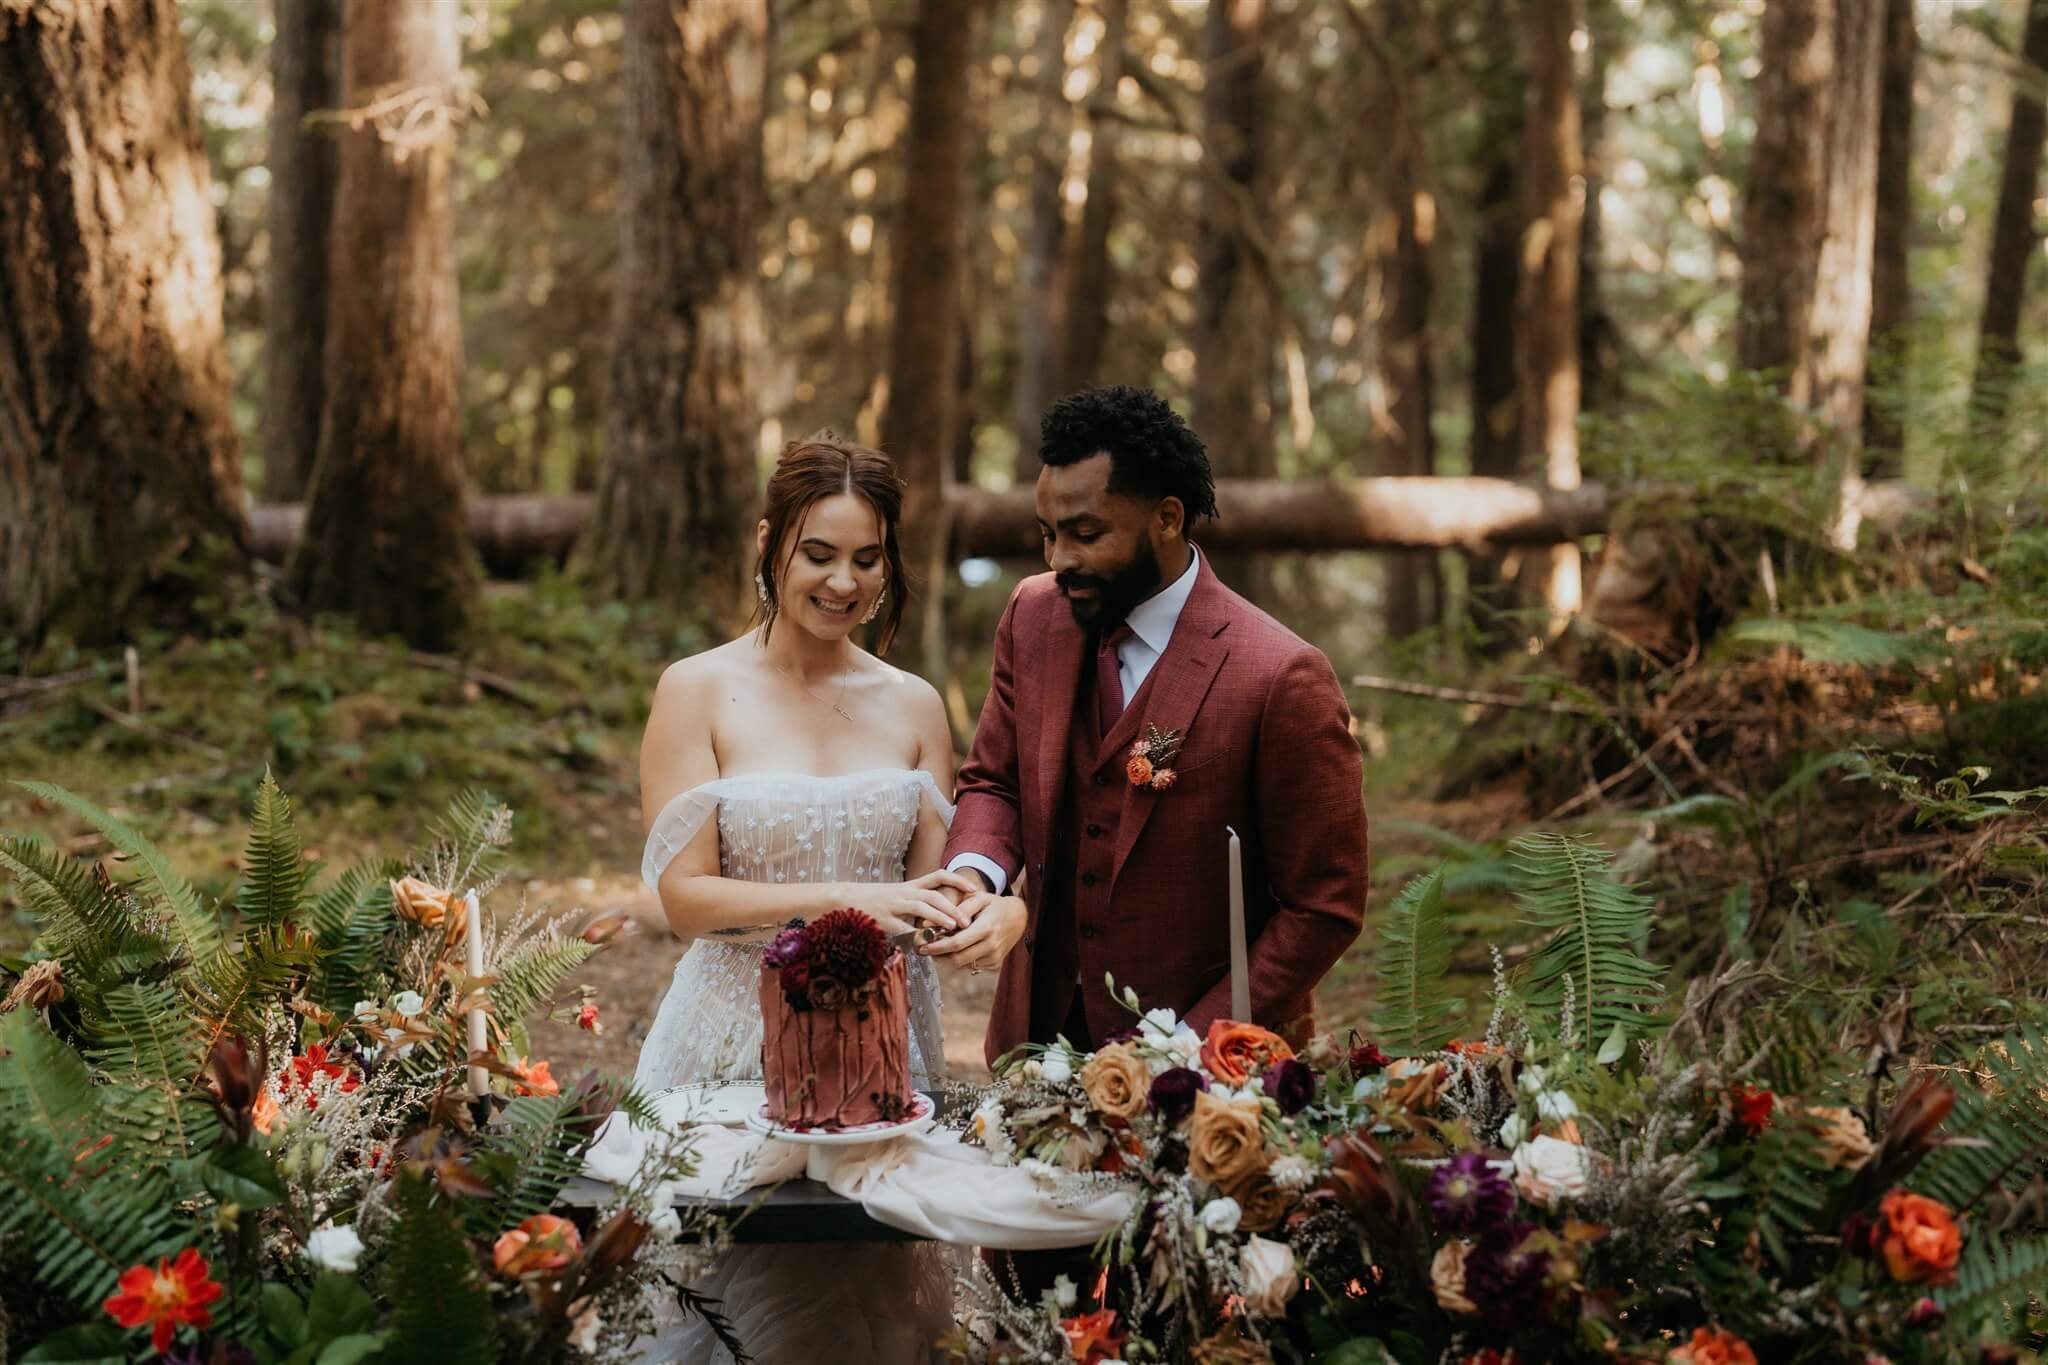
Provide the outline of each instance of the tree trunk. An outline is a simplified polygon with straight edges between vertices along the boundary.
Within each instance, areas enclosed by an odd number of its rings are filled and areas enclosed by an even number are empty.
[[[1036,123],[1028,195],[1029,222],[1017,280],[1019,306],[1012,416],[1017,448],[1015,466],[1017,483],[1030,483],[1038,476],[1039,419],[1054,397],[1060,368],[1055,346],[1063,325],[1058,311],[1064,296],[1060,276],[1066,235],[1062,191],[1072,122],[1064,92],[1066,35],[1075,14],[1075,0],[1050,0],[1039,6],[1039,26],[1033,52],[1038,64],[1035,80]]]
[[[32,642],[53,629],[93,641],[118,635],[174,560],[194,561],[210,542],[233,563],[244,551],[239,448],[230,418],[219,244],[185,51],[173,5],[132,0],[76,5],[36,0],[0,5],[0,635]]]
[[[758,503],[756,361],[761,332],[757,237],[765,206],[762,129],[770,56],[769,0],[701,5],[682,0],[628,0],[624,41],[620,251],[607,408],[607,447],[596,491],[597,520],[583,552],[599,590],[622,598],[707,601],[720,616],[737,615],[748,602]]]
[[[1897,477],[1900,471],[1904,434],[1896,391],[1904,385],[1911,307],[1909,260],[1912,226],[1912,152],[1918,37],[1914,19],[1914,0],[1885,0],[1884,56],[1881,83],[1871,330],[1873,364],[1894,396],[1865,404],[1864,428],[1867,472],[1874,477]]]
[[[351,125],[341,136],[329,276],[352,285],[330,295],[320,448],[307,499],[307,527],[288,574],[292,587],[308,608],[352,613],[367,634],[397,633],[419,648],[447,649],[462,636],[475,589],[475,561],[464,533],[460,394],[461,348],[454,237],[454,128],[460,117],[458,8],[435,0],[357,0],[346,7],[342,87]]]
[[[1580,117],[1572,48],[1577,0],[1523,0],[1523,39],[1529,71],[1524,138],[1522,203],[1524,207],[1518,377],[1524,448],[1542,457],[1545,484],[1554,490],[1571,490],[1581,484],[1577,432],[1580,398],[1577,284],[1582,204]],[[1576,544],[1560,544],[1546,553],[1542,588],[1555,626],[1577,611],[1581,601],[1580,560]]]
[[[1470,465],[1473,475],[1512,479],[1520,470],[1520,413],[1516,387],[1519,202],[1516,171],[1522,134],[1520,78],[1515,61],[1512,26],[1500,0],[1493,0],[1485,28],[1491,60],[1481,77],[1484,96],[1478,145],[1483,161],[1474,218],[1470,393]],[[1505,646],[1511,638],[1502,614],[1510,605],[1499,556],[1475,556],[1467,568],[1467,603],[1474,631],[1487,651]]]
[[[272,502],[301,499],[316,460],[323,403],[324,348],[328,302],[328,260],[337,158],[335,128],[307,125],[308,116],[340,105],[341,0],[277,0],[274,9],[276,33],[271,52],[274,90],[268,156],[268,280],[265,321],[266,374],[261,438],[264,458],[263,497]]]
[[[1806,354],[1814,372],[1810,388],[1820,425],[1815,452],[1829,467],[1830,507],[1827,520],[1828,539],[1843,551],[1854,549],[1860,522],[1861,451],[1871,322],[1886,0],[1835,0],[1834,71],[1827,144],[1826,221],[1812,311],[1813,337]]]
[[[914,603],[905,625],[920,648],[928,677],[941,677],[945,658],[942,599],[947,570],[942,512],[957,424],[959,346],[966,249],[965,226],[967,212],[966,131],[969,126],[969,73],[975,61],[985,0],[920,0],[913,38],[914,75],[907,135],[904,193],[895,231],[887,406],[880,421],[881,442],[907,483],[902,536],[907,567],[929,596]]]
[[[1129,0],[1106,0],[1101,9],[1105,32],[1097,50],[1100,77],[1092,102],[1109,116],[1090,115],[1087,195],[1066,276],[1066,296],[1062,309],[1064,334],[1059,348],[1063,376],[1057,387],[1065,394],[1097,383],[1109,330],[1109,303],[1115,281],[1108,243],[1116,212],[1120,175],[1117,152],[1120,124],[1114,113],[1117,89],[1124,76]]]
[[[1382,40],[1395,59],[1376,72],[1385,93],[1376,104],[1386,152],[1381,175],[1382,204],[1370,234],[1378,306],[1377,367],[1385,399],[1384,472],[1398,477],[1435,474],[1433,373],[1429,330],[1432,283],[1430,244],[1434,234],[1435,205],[1426,188],[1422,132],[1415,122],[1412,88],[1405,75],[1414,57],[1406,38],[1414,15],[1408,0],[1395,0],[1387,6]],[[1404,640],[1440,618],[1442,583],[1434,553],[1406,551],[1385,557],[1387,636]]]
[[[1228,477],[1258,477],[1274,470],[1270,436],[1270,369],[1273,343],[1268,293],[1259,256],[1268,238],[1263,224],[1266,116],[1263,88],[1265,0],[1216,0],[1208,6],[1204,37],[1202,111],[1203,171],[1196,239],[1198,275],[1194,303],[1193,346],[1196,362],[1191,404],[1193,428],[1206,445],[1216,475]],[[1236,589],[1257,601],[1269,598],[1263,564],[1235,559],[1215,566]]]
[[[1759,75],[1756,81],[1756,126],[1743,210],[1743,262],[1736,335],[1738,362],[1746,369],[1780,371],[1792,403],[1803,407],[1812,401],[1810,370],[1805,364],[1826,214],[1826,137],[1834,62],[1832,0],[1773,0],[1763,10]]]
[[[2004,152],[1973,386],[1972,406],[1985,439],[1996,441],[2008,410],[2014,371],[2023,355],[2018,341],[2029,261],[2039,239],[2033,207],[2048,127],[2039,88],[2016,84]],[[2032,0],[2023,36],[2023,56],[2037,78],[2048,66],[2048,2]]]
[[[1578,272],[1581,411],[1599,411],[1615,398],[1620,360],[1618,330],[1603,301],[1600,268],[1604,237],[1601,195],[1606,179],[1607,75],[1619,41],[1620,20],[1609,0],[1587,0],[1588,67],[1582,111],[1582,133],[1584,190]]]

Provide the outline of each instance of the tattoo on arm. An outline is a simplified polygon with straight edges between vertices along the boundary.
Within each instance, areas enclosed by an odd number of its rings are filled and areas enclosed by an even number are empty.
[[[778,926],[771,924],[765,925],[739,926],[717,929],[712,931],[713,936],[736,938],[743,938],[773,932]]]

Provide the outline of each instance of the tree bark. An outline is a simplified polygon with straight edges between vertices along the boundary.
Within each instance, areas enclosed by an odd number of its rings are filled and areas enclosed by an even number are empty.
[[[1036,126],[1028,193],[1029,223],[1017,279],[1018,317],[1012,415],[1016,444],[1015,474],[1018,483],[1030,483],[1038,476],[1039,419],[1054,397],[1060,366],[1055,345],[1063,327],[1059,312],[1064,296],[1060,277],[1066,237],[1062,190],[1072,121],[1064,93],[1066,36],[1076,10],[1075,0],[1048,0],[1039,7],[1039,26],[1033,52],[1039,66],[1035,77]]]
[[[2003,159],[1973,386],[1972,407],[1984,437],[1995,441],[2008,411],[2013,373],[2022,356],[2018,335],[2023,309],[2028,263],[2039,239],[2033,206],[2039,180],[2048,115],[2037,87],[2015,85]],[[2037,77],[2048,68],[2048,3],[2032,0],[2023,36],[2022,55]]]
[[[1129,0],[1106,0],[1101,9],[1105,31],[1097,50],[1100,78],[1091,105],[1109,113],[1107,117],[1091,111],[1088,123],[1090,137],[1086,202],[1067,269],[1060,358],[1063,371],[1058,389],[1065,394],[1095,385],[1098,379],[1109,330],[1109,306],[1115,280],[1108,244],[1116,213],[1121,172],[1118,162],[1119,122],[1114,113],[1117,90],[1125,72]]]
[[[1826,215],[1826,146],[1834,63],[1833,0],[1775,0],[1763,9],[1759,74],[1756,81],[1756,126],[1743,210],[1743,262],[1736,333],[1737,360],[1746,369],[1780,371],[1792,403],[1803,407],[1812,401],[1811,372],[1805,363]]]
[[[1523,0],[1522,28],[1529,73],[1525,115],[1522,200],[1524,211],[1518,373],[1524,449],[1542,456],[1545,485],[1556,491],[1577,488],[1581,480],[1577,437],[1580,391],[1577,288],[1583,187],[1580,115],[1572,48],[1578,6],[1575,0]],[[1560,544],[1547,553],[1543,592],[1555,624],[1577,611],[1581,602],[1580,563],[1577,545]]]
[[[1607,137],[1606,83],[1618,40],[1619,17],[1608,0],[1587,0],[1588,64],[1582,111],[1583,204],[1578,272],[1581,411],[1599,411],[1610,403],[1618,391],[1620,358],[1618,330],[1602,299],[1600,262],[1605,243],[1601,195],[1606,179]]]
[[[1884,52],[1878,127],[1878,157],[1871,330],[1874,365],[1892,390],[1905,379],[1911,306],[1909,263],[1912,227],[1912,152],[1918,37],[1914,19],[1914,0],[1885,0]],[[1896,400],[1866,402],[1864,419],[1865,471],[1874,477],[1898,477],[1905,438]]]
[[[913,37],[914,75],[907,135],[904,194],[895,230],[887,404],[880,422],[881,441],[907,484],[901,540],[908,570],[938,598],[945,584],[943,505],[957,423],[959,360],[967,211],[966,131],[969,126],[969,75],[977,50],[985,0],[920,0]],[[940,602],[914,600],[904,628],[918,645],[929,676],[941,677],[945,656]]]
[[[219,246],[187,61],[174,6],[126,0],[81,5],[32,0],[0,5],[0,635],[33,642],[53,629],[95,642],[121,633],[174,561],[197,562],[211,542],[231,567],[244,553],[239,447],[230,419]]]
[[[1520,412],[1516,386],[1519,207],[1517,169],[1523,122],[1512,25],[1502,0],[1491,0],[1484,31],[1489,60],[1479,77],[1483,98],[1477,146],[1481,157],[1480,188],[1474,211],[1471,348],[1469,386],[1470,428],[1469,462],[1473,475],[1512,479],[1520,470]],[[1467,607],[1475,634],[1489,652],[1510,642],[1502,613],[1509,605],[1499,556],[1475,556],[1467,568]]]
[[[1195,243],[1198,273],[1194,302],[1193,347],[1196,363],[1191,402],[1192,427],[1206,445],[1215,474],[1225,477],[1258,477],[1274,469],[1270,436],[1272,331],[1269,299],[1259,255],[1267,239],[1263,221],[1267,108],[1264,93],[1265,0],[1216,0],[1208,6],[1204,34],[1201,118],[1204,163]],[[1239,591],[1256,601],[1270,598],[1264,564],[1242,560],[1217,561],[1216,567]]]
[[[620,248],[607,407],[607,444],[596,492],[597,520],[583,554],[598,590],[621,598],[708,601],[721,616],[737,616],[748,601],[758,500],[756,359],[761,337],[757,235],[765,209],[763,121],[770,56],[769,0],[731,0],[713,5],[677,0],[628,0],[624,41]]]
[[[357,0],[346,7],[342,87],[351,125],[341,137],[329,277],[352,285],[330,296],[320,448],[307,499],[307,528],[288,573],[293,588],[308,608],[352,613],[367,634],[397,633],[419,648],[446,649],[461,638],[475,592],[475,563],[464,533],[460,394],[461,351],[454,236],[454,128],[461,115],[459,8],[432,0]]]
[[[1838,549],[1853,550],[1858,536],[1865,396],[1871,325],[1886,0],[1834,0],[1834,76],[1827,141],[1826,219],[1812,314],[1813,337],[1807,351],[1814,405],[1820,422],[1815,451],[1827,466],[1831,498],[1826,533]]]
[[[301,499],[316,460],[323,403],[324,351],[329,290],[328,261],[337,159],[335,128],[307,124],[308,116],[340,105],[341,0],[277,0],[271,59],[274,91],[268,155],[268,284],[265,309],[265,388],[261,438],[264,458],[263,497],[270,502]]]

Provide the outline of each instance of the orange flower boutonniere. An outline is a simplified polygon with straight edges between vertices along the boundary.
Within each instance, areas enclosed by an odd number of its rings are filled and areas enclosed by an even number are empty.
[[[1126,775],[1131,785],[1161,791],[1171,789],[1178,776],[1170,765],[1178,756],[1184,742],[1184,732],[1180,730],[1163,730],[1148,724],[1144,736],[1133,744],[1130,757],[1126,765]]]

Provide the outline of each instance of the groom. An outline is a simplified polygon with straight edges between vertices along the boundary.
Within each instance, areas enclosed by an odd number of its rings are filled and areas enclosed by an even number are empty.
[[[1023,878],[1027,903],[1022,937],[1003,962],[984,1047],[990,1063],[1016,1045],[1062,1035],[1086,1051],[1135,1021],[1107,992],[1105,973],[1134,990],[1145,1008],[1170,1007],[1200,1032],[1230,1011],[1228,829],[1241,837],[1252,1017],[1301,1044],[1312,1027],[1313,988],[1360,931],[1367,894],[1367,823],[1362,801],[1362,763],[1338,680],[1325,656],[1225,586],[1189,538],[1195,523],[1215,514],[1213,478],[1203,443],[1159,396],[1120,385],[1074,394],[1044,415],[1036,506],[1049,572],[1023,582],[997,627],[991,684],[969,757],[957,776],[958,806],[945,857],[949,868],[976,872],[997,896]],[[1174,777],[1142,786],[1132,747],[1156,731],[1179,751],[1154,763]]]

